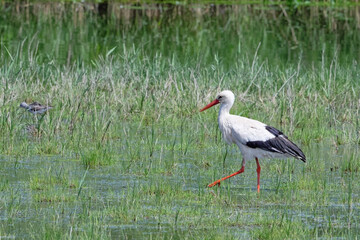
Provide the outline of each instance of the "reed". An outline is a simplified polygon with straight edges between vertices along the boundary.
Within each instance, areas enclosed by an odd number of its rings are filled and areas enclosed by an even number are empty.
[[[249,239],[354,238],[359,234],[359,179],[359,69],[357,65],[359,38],[357,12],[358,6],[339,8],[339,3],[316,2],[311,5],[289,2],[274,2],[259,4],[202,5],[189,2],[185,5],[150,3],[138,4],[133,2],[71,3],[17,2],[13,3],[1,2],[0,27],[0,82],[0,162],[0,236],[5,238],[100,239],[120,238]],[[228,88],[238,95],[232,113],[260,120],[284,131],[301,146],[309,160],[306,165],[293,160],[262,161],[264,191],[259,196],[255,191],[255,162],[248,162],[244,175],[223,183],[220,188],[208,189],[207,185],[212,179],[240,169],[241,156],[237,149],[224,144],[217,126],[217,111],[198,113],[199,109],[215,97],[218,90]],[[18,106],[24,100],[50,104],[55,107],[42,116],[34,116]]]

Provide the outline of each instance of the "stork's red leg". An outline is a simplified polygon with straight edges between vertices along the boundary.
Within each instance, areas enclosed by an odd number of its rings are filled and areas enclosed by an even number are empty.
[[[245,166],[245,161],[243,160],[241,169],[238,171],[230,175],[220,179],[208,185],[208,187],[212,187],[216,185],[220,185],[220,182],[234,176],[239,174],[243,172],[244,172]]]
[[[254,158],[256,159],[257,168],[256,172],[257,170],[257,190],[259,194],[260,192],[260,176],[261,168],[259,163],[258,158]]]
[[[234,176],[239,174],[243,172],[244,172],[244,165],[240,170],[230,175],[220,179],[208,185],[208,187],[212,187],[216,185],[220,185],[220,182]]]

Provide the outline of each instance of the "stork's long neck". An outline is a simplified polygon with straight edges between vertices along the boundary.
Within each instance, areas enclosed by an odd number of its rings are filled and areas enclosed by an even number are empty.
[[[231,103],[222,103],[220,106],[218,118],[218,122],[220,130],[225,141],[229,144],[233,143],[233,141],[231,137],[229,126],[229,118],[230,114],[229,112],[233,104],[233,103],[229,102]]]
[[[220,119],[230,114],[229,112],[233,104],[233,102],[225,102],[220,105],[220,106],[218,118]]]

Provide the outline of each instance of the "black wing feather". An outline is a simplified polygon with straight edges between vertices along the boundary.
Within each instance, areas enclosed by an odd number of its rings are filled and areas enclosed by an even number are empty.
[[[272,138],[266,141],[250,141],[246,143],[247,146],[251,148],[259,148],[267,151],[288,154],[303,161],[304,162],[306,162],[306,158],[304,154],[300,148],[294,143],[289,140],[287,136],[282,133],[282,132],[275,128],[270,126],[266,126],[267,130],[274,135],[274,138]]]
[[[282,132],[279,130],[275,128],[270,126],[266,126],[265,128],[276,137],[280,136],[281,135],[285,136],[286,138],[288,137],[284,135],[283,132]]]

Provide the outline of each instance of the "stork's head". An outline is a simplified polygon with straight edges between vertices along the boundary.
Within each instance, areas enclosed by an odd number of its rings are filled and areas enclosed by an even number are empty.
[[[221,104],[227,104],[231,107],[233,105],[235,98],[234,94],[229,90],[224,90],[217,95],[216,99],[207,105],[202,109],[199,111],[201,112],[211,107],[220,103]]]

